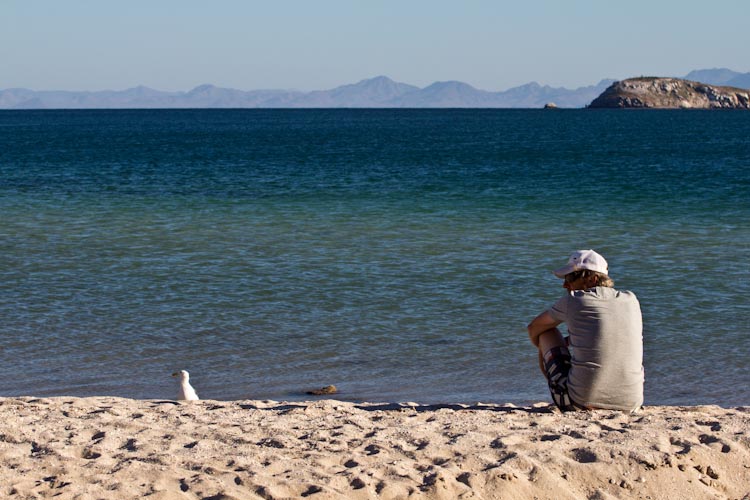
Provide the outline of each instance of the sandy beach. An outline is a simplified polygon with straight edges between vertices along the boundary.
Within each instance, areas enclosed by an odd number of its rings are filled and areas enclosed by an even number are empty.
[[[117,499],[151,498],[156,499],[409,498],[597,499],[622,498],[656,499],[717,498],[750,499],[750,407],[647,407],[635,414],[601,411],[562,414],[544,402],[528,407],[485,405],[422,406],[414,404],[366,404],[324,400],[304,402],[246,401],[203,401],[191,402],[65,397],[47,398],[0,398],[0,498]]]

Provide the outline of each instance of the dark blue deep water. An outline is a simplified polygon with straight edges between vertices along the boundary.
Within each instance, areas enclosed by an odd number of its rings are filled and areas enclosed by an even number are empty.
[[[617,287],[635,291],[643,306],[647,404],[750,405],[750,304],[750,112],[607,110],[212,110],[0,111],[0,396],[110,395],[151,399],[176,397],[173,370],[188,369],[201,397],[208,399],[302,399],[307,389],[335,383],[343,400],[525,403],[549,399],[524,325],[564,292],[549,270],[563,264],[572,250],[592,247],[607,257]]]

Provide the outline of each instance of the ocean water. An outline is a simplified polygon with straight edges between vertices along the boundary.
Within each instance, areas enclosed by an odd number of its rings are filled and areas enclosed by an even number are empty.
[[[637,293],[644,315],[646,404],[750,405],[750,375],[747,366],[750,338],[750,113],[709,111],[525,110],[101,110],[97,111],[0,111],[0,396],[110,395],[152,399],[177,397],[173,371],[186,368],[203,399],[306,399],[305,390],[335,383],[343,400],[524,403],[550,399],[524,326],[564,292],[550,270],[563,264],[572,250],[592,247],[607,257],[616,286]]]

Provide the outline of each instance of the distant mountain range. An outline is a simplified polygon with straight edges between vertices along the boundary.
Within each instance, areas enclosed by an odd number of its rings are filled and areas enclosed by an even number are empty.
[[[687,80],[700,82],[713,85],[734,87],[744,89],[750,89],[750,73],[740,73],[724,68],[710,69],[692,71],[683,78]]]
[[[552,101],[560,107],[583,107],[596,97],[614,81],[605,79],[596,85],[570,90],[531,83],[502,92],[484,91],[458,81],[437,82],[423,88],[394,81],[382,75],[353,84],[340,86],[333,89],[308,92],[277,90],[260,90],[246,91],[203,85],[186,92],[165,92],[141,86],[121,91],[78,92],[74,91],[33,91],[25,89],[9,89],[0,91],[0,109],[139,108],[453,108],[539,108]]]
[[[481,90],[459,81],[436,82],[423,88],[394,81],[384,75],[331,89],[307,92],[280,90],[256,90],[246,91],[202,85],[185,92],[165,92],[142,86],[120,91],[35,91],[19,88],[0,90],[0,109],[185,108],[540,108],[550,102],[561,108],[581,108],[586,106],[616,80],[606,79],[594,85],[574,89],[556,88],[534,82],[504,91],[494,92]],[[726,69],[695,70],[683,78],[710,84],[750,88],[750,73],[739,73]]]

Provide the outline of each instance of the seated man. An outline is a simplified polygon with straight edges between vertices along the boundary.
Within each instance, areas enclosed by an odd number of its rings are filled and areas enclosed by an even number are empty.
[[[608,265],[605,259],[593,250],[581,250],[573,253],[566,266],[553,272],[556,276],[564,279],[563,286],[568,292],[548,309],[537,316],[527,327],[531,342],[539,348],[540,366],[547,379],[554,403],[563,411],[599,408],[634,411],[642,405],[644,376],[643,367],[642,318],[638,300],[632,292],[614,290],[614,282],[608,277]],[[556,327],[562,323],[566,324],[569,336],[565,339]]]

